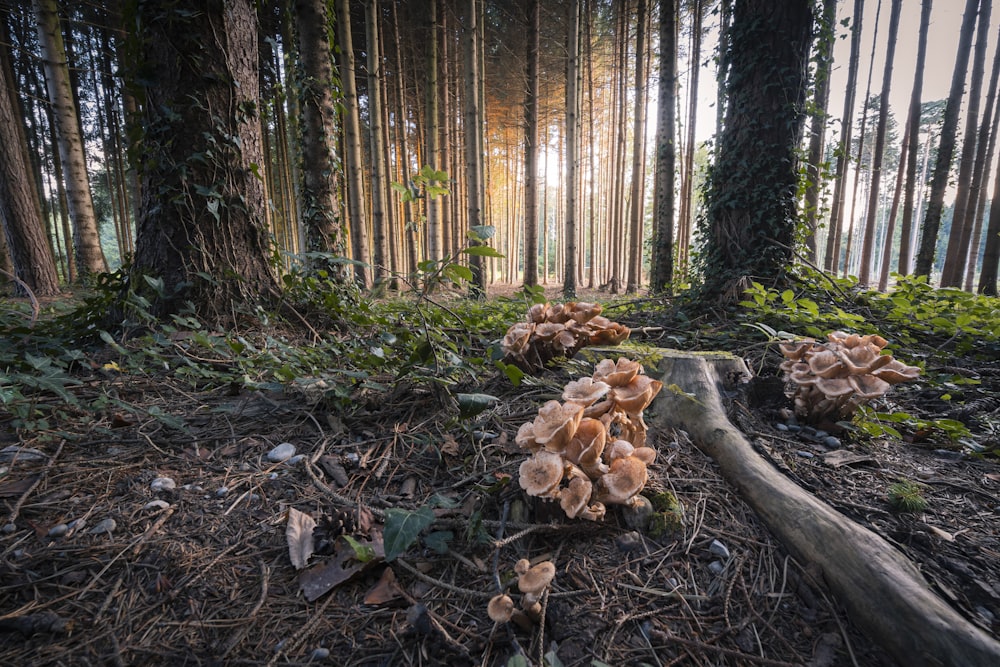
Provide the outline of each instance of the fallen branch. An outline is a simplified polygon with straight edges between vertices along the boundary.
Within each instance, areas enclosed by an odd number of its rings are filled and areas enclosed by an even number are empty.
[[[692,354],[668,350],[655,350],[664,388],[650,408],[652,422],[662,428],[684,429],[697,447],[716,461],[722,473],[795,557],[819,566],[829,587],[845,606],[857,625],[905,666],[914,667],[925,665],[1000,665],[1000,643],[956,612],[934,593],[915,565],[883,538],[843,516],[795,484],[758,455],[742,433],[727,419],[721,396],[751,375],[742,359],[726,354]]]

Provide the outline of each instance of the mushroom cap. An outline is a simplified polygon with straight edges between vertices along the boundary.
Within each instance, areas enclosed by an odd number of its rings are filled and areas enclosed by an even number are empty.
[[[536,442],[533,422],[526,422],[520,426],[515,437],[516,444],[523,449],[527,449],[533,452],[538,451],[542,446]]]
[[[850,394],[854,391],[854,386],[849,382],[847,378],[824,378],[820,377],[815,379],[815,387],[826,397],[833,398]]]
[[[656,450],[647,446],[640,447],[637,447],[633,452],[632,456],[640,460],[648,466],[654,462],[657,454]]]
[[[583,418],[580,422],[575,434],[565,449],[564,456],[571,461],[578,464],[589,464],[598,460],[603,452],[607,438],[607,431],[599,420],[591,418]]]
[[[534,323],[540,323],[545,322],[548,318],[550,307],[549,303],[545,302],[546,303],[534,304],[528,308],[528,321]]]
[[[573,403],[567,403],[563,404],[556,400],[551,400],[542,405],[533,423],[533,431],[536,442],[550,451],[562,451],[574,435],[583,416],[584,406]]]
[[[600,502],[594,502],[578,514],[578,517],[584,519],[592,521],[603,521],[606,514],[606,508],[604,504]]]
[[[870,399],[879,397],[887,393],[891,386],[888,382],[873,375],[851,375],[848,380],[858,397],[864,399]]]
[[[519,467],[519,484],[530,496],[553,497],[558,493],[558,487],[563,477],[565,464],[563,458],[560,454],[543,449],[541,449],[521,463]]]
[[[489,618],[495,622],[500,623],[504,623],[510,620],[513,615],[515,608],[514,601],[508,596],[504,594],[499,594],[490,599],[488,604],[487,611]]]
[[[624,325],[612,321],[609,326],[591,330],[590,335],[590,343],[594,345],[619,345],[630,337],[631,330]]]
[[[574,302],[567,302],[563,304],[552,304],[547,313],[547,317],[546,318],[548,322],[563,323],[571,319],[570,315],[575,304]]]
[[[799,361],[813,346],[814,340],[810,338],[806,338],[801,340],[795,341],[783,342],[779,344],[779,348],[786,359],[793,361]]]
[[[603,381],[614,387],[623,386],[629,383],[642,370],[642,366],[637,362],[621,357],[616,362],[609,359],[601,360],[595,367],[595,371],[593,375],[593,379]]]
[[[610,465],[610,470],[598,480],[596,492],[597,500],[604,503],[617,504],[628,504],[643,488],[648,478],[646,464],[633,455],[613,460]]]
[[[897,360],[893,360],[881,368],[873,372],[873,375],[891,384],[918,379],[921,369],[916,366],[909,366]]]
[[[561,352],[566,352],[575,350],[578,346],[579,339],[577,335],[572,331],[566,328],[565,325],[560,325],[564,327],[563,330],[558,333],[553,340],[554,347]]]
[[[613,462],[614,460],[630,456],[635,452],[635,447],[628,440],[620,439],[616,439],[610,446],[606,448],[605,456],[609,462]]]
[[[622,410],[631,415],[636,415],[647,407],[662,388],[662,382],[654,379],[647,375],[637,375],[624,386],[615,386],[612,390],[612,395],[616,405]]]
[[[586,509],[589,503],[592,492],[592,482],[588,479],[574,477],[570,482],[567,488],[561,490],[559,499],[560,506],[568,518],[575,518]]]
[[[560,323],[548,322],[543,322],[535,326],[534,334],[538,339],[546,341],[554,340],[559,334],[565,331],[565,325]]]
[[[570,313],[570,318],[581,324],[585,323],[597,316],[602,312],[602,307],[600,304],[588,302],[576,302]]]
[[[840,356],[834,351],[830,349],[821,349],[815,351],[809,355],[807,361],[811,372],[817,376],[827,378],[836,377],[846,375],[847,370],[842,361]]]
[[[535,325],[531,323],[521,322],[513,325],[508,329],[501,343],[502,351],[508,355],[521,355],[527,349],[530,337],[534,331]]]
[[[600,381],[596,381],[590,377],[583,377],[570,382],[565,387],[561,398],[568,402],[577,403],[585,406],[589,406],[595,403],[606,395],[611,387],[607,383]]]
[[[520,559],[515,566],[515,571],[518,575],[518,589],[527,596],[533,596],[537,599],[554,578],[556,573],[555,565],[550,561],[544,561],[532,567],[527,559]]]

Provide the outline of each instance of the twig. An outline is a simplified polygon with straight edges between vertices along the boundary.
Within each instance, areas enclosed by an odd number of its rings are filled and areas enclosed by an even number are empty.
[[[15,275],[5,270],[0,269],[0,273],[4,274],[24,290],[32,304],[32,317],[30,321],[29,327],[33,328],[37,321],[40,311],[40,305],[31,288],[22,280]]]
[[[35,480],[21,496],[15,504],[10,514],[6,523],[14,523],[23,505],[32,492],[36,489],[52,467],[57,458],[60,455],[66,440],[60,440],[59,445]]]
[[[267,663],[267,667],[273,667],[283,655],[287,654],[297,648],[302,638],[310,632],[326,617],[325,613],[326,609],[337,597],[331,594],[316,610],[308,622],[303,625],[292,637],[288,639]]]
[[[442,581],[425,574],[406,561],[400,558],[396,558],[394,562],[422,581],[447,591],[480,599],[489,599],[493,597],[492,593],[485,591],[481,591],[464,588]]]

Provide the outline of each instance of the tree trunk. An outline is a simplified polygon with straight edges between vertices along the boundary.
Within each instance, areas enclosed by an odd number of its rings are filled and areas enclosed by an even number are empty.
[[[399,8],[397,2],[390,2],[393,20],[394,51],[396,64],[396,121],[398,128],[397,144],[400,168],[400,176],[402,184],[408,184],[412,167],[408,147],[408,116],[403,72],[404,68],[401,46]],[[414,207],[412,202],[408,200],[403,203],[402,213],[406,252],[405,273],[410,273],[416,270],[419,252],[419,241],[418,226],[414,219]]]
[[[873,252],[880,188],[885,139],[889,110],[889,96],[891,89],[892,72],[901,10],[901,0],[892,0],[889,29],[880,101],[879,113],[877,121],[875,141],[873,151],[869,199],[860,261],[859,282],[862,287],[867,287],[871,279]],[[891,236],[885,241],[891,244]]]
[[[464,38],[465,48],[465,127],[464,131],[466,142],[466,189],[468,225],[471,232],[482,224],[483,194],[483,173],[482,124],[479,104],[481,82],[478,53],[479,28],[477,6],[477,0],[468,0]],[[473,277],[470,288],[474,296],[482,295],[485,290],[485,278],[482,259],[479,255],[472,255],[470,261]]]
[[[692,230],[694,225],[693,215],[694,197],[694,155],[696,151],[696,128],[698,112],[699,78],[701,67],[702,19],[703,5],[702,0],[694,0],[691,4],[692,17],[691,52],[688,59],[690,83],[688,93],[688,111],[686,121],[686,139],[683,145],[683,160],[679,218],[680,236],[678,247],[678,270],[681,275],[687,275],[689,271],[689,262]]]
[[[576,258],[577,246],[576,241],[578,198],[578,112],[579,108],[578,89],[579,67],[579,0],[569,0],[569,9],[567,35],[566,99],[565,202],[565,225],[563,287],[563,295],[566,300],[576,298]]]
[[[137,18],[140,42],[146,46],[140,72],[156,72],[156,78],[145,89],[141,151],[142,197],[132,284],[142,288],[146,275],[163,281],[151,296],[153,314],[165,315],[179,311],[189,300],[206,321],[226,326],[243,304],[256,303],[276,290],[276,281],[269,268],[267,232],[263,224],[264,186],[257,172],[263,161],[260,125],[258,121],[257,16],[251,0],[191,0],[185,11],[140,3]]]
[[[387,278],[390,267],[386,214],[388,181],[383,129],[382,125],[383,113],[382,85],[383,73],[381,57],[380,10],[379,0],[368,0],[366,6],[366,20],[369,120],[371,156],[371,184],[374,279],[376,285]]]
[[[425,164],[431,165],[436,171],[441,169],[439,150],[438,99],[439,100],[437,20],[437,0],[427,0],[427,32],[425,73],[426,77],[424,126],[425,138]],[[442,225],[440,206],[437,197],[426,197],[426,209],[427,259],[438,260],[442,258]]]
[[[810,137],[806,167],[808,176],[804,198],[804,203],[807,228],[806,244],[807,258],[815,264],[817,260],[816,232],[819,215],[820,192],[823,188],[824,139],[828,115],[828,106],[830,90],[830,78],[833,61],[833,48],[836,36],[837,26],[836,22],[837,4],[836,0],[824,0],[822,20],[816,46],[816,69],[812,107],[810,114]]]
[[[960,109],[978,9],[978,0],[966,0],[958,48],[948,100],[946,105],[936,163],[932,179],[930,197],[925,216],[916,265],[916,274],[930,277],[933,266],[945,192],[951,175],[952,158],[954,154]]]
[[[526,6],[527,24],[526,89],[524,105],[525,132],[524,139],[525,150],[524,165],[524,273],[523,282],[525,287],[535,286],[538,282],[538,150],[539,133],[538,129],[539,87],[538,61],[539,53],[539,0],[527,0]]]
[[[343,116],[344,130],[347,204],[349,221],[352,256],[355,261],[355,279],[363,288],[371,285],[371,276],[369,252],[368,222],[365,205],[363,149],[360,125],[360,110],[355,77],[356,71],[350,15],[350,0],[336,0],[336,29],[340,52],[340,78],[343,95],[342,102],[344,110]]]
[[[973,178],[973,184],[969,196],[974,196],[976,203],[975,216],[966,271],[964,289],[973,292],[976,266],[979,255],[985,210],[987,189],[984,182],[988,180],[997,141],[998,126],[1000,126],[1000,105],[996,105],[998,89],[1000,82],[1000,49],[995,53],[987,104],[980,130],[980,136],[989,136],[985,153],[979,152]]]
[[[906,181],[900,235],[900,249],[897,272],[903,275],[909,274],[911,259],[910,247],[913,236],[913,218],[915,206],[915,193],[917,177],[917,164],[920,127],[922,85],[926,60],[927,38],[932,4],[932,0],[922,0],[917,55],[913,86],[910,99],[907,122],[911,150],[906,157]]]
[[[654,294],[668,291],[673,280],[674,218],[676,143],[677,13],[677,0],[670,0],[661,4],[660,15],[660,43],[656,153],[654,239],[650,288]]]
[[[630,204],[630,239],[628,249],[628,267],[626,293],[637,293],[642,281],[642,266],[644,207],[643,169],[644,165],[646,89],[645,56],[647,0],[638,0],[637,5],[636,34],[636,58],[634,98],[633,137]]]
[[[15,276],[37,296],[56,296],[60,291],[55,263],[46,237],[36,194],[37,188],[26,158],[27,145],[20,109],[15,99],[16,89],[6,42],[0,43],[0,214],[6,246],[2,250],[5,255],[9,254]],[[14,293],[23,293],[23,287],[18,285]],[[9,276],[3,276],[0,281],[5,282]]]
[[[941,278],[941,287],[960,287],[964,278],[965,266],[968,255],[976,201],[971,196],[971,188],[977,154],[984,151],[987,138],[985,133],[979,135],[979,106],[981,98],[988,40],[991,0],[980,0],[977,34],[969,92],[969,100],[966,112],[964,136],[957,183],[957,188],[952,221]]]
[[[300,194],[303,200],[302,221],[305,228],[307,252],[328,253],[342,257],[347,255],[346,235],[339,217],[339,205],[337,201],[339,170],[335,153],[336,137],[336,110],[333,96],[334,76],[330,55],[331,51],[327,31],[331,18],[328,14],[326,0],[295,0],[294,14],[298,36],[298,55],[302,70],[300,89],[301,136],[299,140],[302,159]],[[309,263],[328,269],[332,268],[322,261]]]
[[[855,0],[852,25],[848,78],[841,121],[841,134],[838,146],[836,168],[828,234],[823,267],[830,272],[835,272],[839,266],[840,249],[848,163],[851,147],[851,139],[860,55],[862,22],[865,0]]]
[[[711,170],[707,204],[708,236],[703,261],[704,297],[738,301],[742,291],[740,285],[748,278],[771,284],[781,282],[793,255],[798,175],[796,155],[802,134],[812,14],[809,0],[749,0],[736,4],[731,33],[732,54],[755,53],[754,58],[733,58],[727,86],[729,105],[716,163]]]
[[[896,180],[893,191],[893,196],[885,232],[879,274],[878,291],[883,292],[887,291],[896,220],[898,215],[906,167],[910,153],[916,150],[911,140],[909,125],[904,130],[904,134],[901,145],[900,158],[897,168]]]
[[[60,155],[64,170],[70,215],[74,228],[74,247],[80,277],[107,271],[107,264],[101,248],[99,232],[91,195],[82,135],[71,85],[64,46],[57,13],[56,0],[33,0],[44,67],[48,84],[48,95],[53,111]]]
[[[686,431],[695,445],[718,464],[723,475],[792,554],[804,562],[818,565],[827,584],[847,609],[856,623],[903,665],[921,666],[1000,665],[1000,644],[958,614],[934,593],[917,568],[884,538],[856,524],[800,488],[757,454],[753,445],[728,421],[720,393],[736,389],[734,379],[751,376],[743,360],[723,353],[710,355],[658,350],[660,381],[677,390],[661,392],[654,403],[655,425]]]

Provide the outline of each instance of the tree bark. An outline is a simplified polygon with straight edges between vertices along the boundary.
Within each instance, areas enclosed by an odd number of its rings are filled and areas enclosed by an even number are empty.
[[[187,0],[187,4],[166,9],[155,3],[139,3],[137,14],[138,39],[143,48],[140,71],[155,78],[144,87],[142,137],[139,143],[142,193],[132,284],[143,290],[146,276],[162,281],[160,288],[150,293],[153,315],[177,313],[189,300],[206,322],[228,325],[242,306],[257,303],[276,290],[276,280],[269,267],[267,231],[264,225],[264,184],[259,172],[264,162],[258,110],[258,21],[252,0]]]
[[[694,0],[691,4],[692,17],[691,38],[691,49],[688,59],[688,74],[690,82],[687,93],[688,109],[686,120],[686,138],[683,144],[683,165],[681,169],[681,188],[679,208],[679,232],[677,257],[678,271],[683,275],[688,275],[692,233],[694,225],[693,215],[694,199],[694,157],[696,150],[696,129],[698,114],[698,103],[701,62],[703,4],[702,0]],[[722,57],[723,60],[733,57],[731,53]]]
[[[750,373],[742,359],[723,353],[709,355],[660,350],[659,372],[662,383],[677,390],[660,392],[649,413],[656,415],[650,425],[686,431],[696,446],[718,464],[722,473],[791,553],[803,561],[819,565],[825,581],[859,625],[902,664],[918,667],[948,665],[960,666],[1000,664],[1000,644],[962,617],[934,593],[917,568],[885,539],[849,520],[789,480],[756,453],[747,439],[727,418],[720,394],[736,389],[733,378],[749,379]]]
[[[480,105],[481,74],[479,66],[479,23],[477,0],[468,0],[464,30],[465,60],[465,126],[464,131],[466,143],[466,178],[467,222],[471,232],[481,225],[484,199],[482,133],[482,117]],[[470,262],[473,278],[470,285],[472,296],[482,295],[485,290],[485,278],[483,262],[481,256],[471,255]]]
[[[425,137],[425,148],[424,163],[432,166],[435,171],[441,170],[439,151],[438,99],[439,95],[437,21],[437,0],[427,0],[427,32],[425,72],[426,76],[424,127]],[[440,205],[436,197],[426,197],[426,228],[427,242],[426,249],[427,259],[438,260],[442,258],[442,219]]]
[[[654,239],[650,288],[653,293],[667,292],[673,279],[673,262],[675,215],[676,123],[677,31],[677,0],[670,0],[661,4],[660,15],[660,40],[658,110],[656,149]]]
[[[16,91],[6,42],[0,42],[0,219],[6,244],[0,251],[9,256],[15,276],[37,296],[53,296],[59,294],[59,283],[54,259],[47,241],[36,195],[37,189],[26,158],[27,147],[22,117],[14,96]],[[14,293],[23,293],[23,289],[19,284]],[[5,264],[5,257],[0,260],[0,268]],[[2,276],[0,281],[5,282],[9,276]]]
[[[638,0],[637,5],[636,34],[636,59],[634,96],[633,137],[630,203],[630,229],[628,249],[628,266],[626,292],[631,293],[637,292],[642,282],[642,262],[644,219],[644,189],[643,185],[645,134],[646,81],[645,66],[646,19],[647,5],[646,0]]]
[[[810,114],[810,136],[806,168],[808,176],[804,198],[804,210],[807,226],[806,247],[808,259],[815,264],[817,260],[816,232],[819,215],[820,192],[823,188],[824,167],[824,142],[830,92],[830,79],[833,61],[833,48],[835,41],[837,27],[836,23],[837,5],[836,0],[824,0],[822,21],[816,47],[816,69],[812,107]]]
[[[538,282],[538,190],[539,178],[538,173],[539,133],[538,129],[539,89],[538,59],[539,55],[539,0],[527,0],[526,13],[527,24],[526,87],[524,106],[525,132],[524,139],[525,148],[524,167],[524,269],[523,284],[527,287],[536,286]]]
[[[376,285],[386,279],[391,266],[388,233],[387,208],[387,197],[388,179],[385,155],[384,134],[382,125],[383,115],[383,70],[381,56],[381,35],[380,24],[381,8],[379,0],[367,0],[365,18],[367,45],[368,92],[369,108],[369,130],[371,153],[372,244],[373,248],[374,280]]]
[[[567,35],[566,103],[565,200],[565,225],[563,285],[563,297],[568,300],[576,297],[576,271],[578,196],[579,141],[578,136],[579,99],[578,90],[579,68],[579,21],[580,15],[579,0],[570,0]]]
[[[334,79],[327,28],[333,17],[328,14],[327,3],[323,0],[295,0],[294,14],[298,36],[298,54],[303,74],[300,86],[301,139],[302,166],[301,173],[302,222],[305,228],[307,252],[328,253],[341,257],[347,256],[346,235],[342,224],[337,194],[340,170],[335,152],[336,140],[336,110],[333,97]],[[332,268],[322,261],[309,262],[317,267]]]
[[[52,105],[60,155],[64,170],[70,217],[73,223],[74,246],[80,278],[90,274],[106,272],[108,268],[101,246],[98,226],[91,195],[82,135],[72,89],[63,40],[57,13],[56,0],[33,0],[33,7],[36,15],[39,40],[48,87],[48,97]]]

